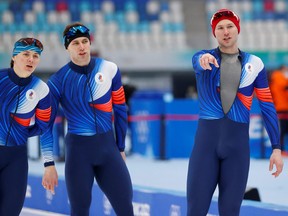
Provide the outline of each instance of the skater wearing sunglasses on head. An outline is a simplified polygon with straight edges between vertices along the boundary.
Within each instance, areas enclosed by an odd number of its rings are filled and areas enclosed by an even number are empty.
[[[41,42],[34,38],[22,38],[15,43],[12,55],[11,64],[11,68],[3,69],[0,70],[0,105],[1,103],[0,125],[0,215],[7,216],[19,216],[24,202],[26,192],[28,171],[27,142],[28,137],[42,134],[48,128],[51,112],[51,106],[50,93],[47,84],[32,74],[39,64],[41,54],[43,50],[43,46]],[[43,187],[54,193],[54,188],[58,183],[58,178],[53,159],[53,145],[47,142],[47,145],[41,145],[41,150],[44,160],[44,173],[42,181]]]
[[[91,45],[89,29],[81,23],[76,22],[72,24],[67,25],[63,33],[64,45],[70,56],[71,61],[65,65],[49,79],[48,83],[52,96],[52,109],[51,122],[55,119],[59,103],[60,103],[68,123],[68,132],[65,139],[66,143],[65,168],[65,178],[71,209],[71,216],[89,216],[89,211],[91,200],[92,187],[95,180],[110,202],[115,212],[119,216],[133,216],[132,195],[132,185],[129,173],[125,161],[124,144],[127,126],[127,113],[124,92],[122,84],[120,71],[116,64],[100,58],[95,58],[90,56],[90,49]],[[51,124],[50,130],[41,137],[41,142],[47,144],[53,141]]]

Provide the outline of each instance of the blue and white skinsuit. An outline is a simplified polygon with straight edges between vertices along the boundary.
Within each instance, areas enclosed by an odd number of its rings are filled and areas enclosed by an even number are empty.
[[[68,131],[66,136],[65,175],[66,184],[71,208],[71,215],[76,216],[88,216],[91,202],[91,195],[93,183],[95,178],[99,186],[109,200],[114,210],[118,216],[133,216],[132,195],[132,185],[129,173],[125,163],[121,156],[120,152],[124,151],[125,145],[124,141],[127,127],[127,113],[123,88],[119,69],[114,63],[98,58],[91,58],[90,63],[86,66],[78,66],[71,61],[64,66],[49,79],[48,83],[52,96],[52,108],[51,123],[55,119],[60,102],[65,116],[68,122]],[[47,144],[53,142],[52,131],[52,123],[49,130],[41,136],[41,142]]]
[[[239,51],[239,58],[241,67],[241,71],[239,85],[233,104],[228,112],[224,113],[221,100],[220,92],[221,84],[220,78],[221,64],[221,54],[219,48],[209,50],[203,50],[198,52],[193,56],[192,61],[196,76],[200,108],[199,119],[195,142],[189,163],[187,182],[187,215],[192,216],[203,216],[207,214],[214,191],[218,184],[219,190],[218,205],[220,216],[238,216],[245,191],[248,177],[250,155],[249,142],[249,117],[254,91],[258,99],[264,121],[265,127],[268,133],[273,149],[280,149],[278,121],[277,116],[268,84],[266,72],[264,65],[260,58],[245,52]],[[203,70],[199,63],[199,59],[204,53],[209,53],[215,57],[220,67],[219,69],[212,65],[212,70]]]
[[[12,68],[0,70],[0,102],[1,106],[0,123],[0,216],[18,216],[22,208],[25,198],[27,183],[28,168],[27,147],[27,139],[32,136],[40,134],[47,129],[51,113],[50,95],[48,85],[33,75],[26,78],[19,78]],[[53,156],[53,148],[51,144],[41,144],[41,149],[44,160],[44,166],[54,165]]]

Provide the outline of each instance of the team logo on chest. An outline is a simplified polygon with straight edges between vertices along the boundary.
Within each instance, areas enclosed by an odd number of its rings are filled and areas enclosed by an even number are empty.
[[[97,74],[96,72],[95,78],[95,82],[98,84],[100,84],[104,83],[105,79],[104,75],[102,73],[98,72]]]
[[[253,73],[254,72],[254,68],[251,63],[246,63],[245,66],[245,70],[249,73]]]
[[[26,98],[28,101],[32,101],[35,100],[36,96],[36,92],[32,89],[29,89],[26,93]]]

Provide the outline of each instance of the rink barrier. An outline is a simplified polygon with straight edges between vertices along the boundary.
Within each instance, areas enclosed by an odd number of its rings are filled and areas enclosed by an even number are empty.
[[[157,159],[189,158],[193,147],[199,116],[198,101],[190,99],[176,99],[167,103],[161,99],[135,99],[131,100],[131,105],[129,119],[129,133],[127,133],[126,142],[131,150],[131,153],[135,153],[148,158]],[[263,122],[258,102],[255,99],[252,104],[251,110],[249,130],[250,142],[250,154],[251,158],[259,158],[264,159],[269,158],[272,150],[270,141]],[[39,137],[35,136],[28,139],[28,155],[30,159],[40,159]],[[59,147],[54,149],[54,156],[63,155],[64,149]],[[62,143],[64,134],[53,136],[60,138],[56,142]],[[64,127],[65,124],[61,124],[60,127]],[[62,154],[59,153],[61,149]]]
[[[159,159],[184,158],[189,158],[193,147],[199,116],[199,104],[198,100],[186,99],[175,99],[168,102],[158,98],[154,99],[141,99],[137,98],[130,101],[130,113],[129,120],[131,128],[131,133],[132,153],[139,154],[148,158]],[[261,112],[258,102],[255,98],[251,106],[249,132],[250,138],[250,156],[253,158],[269,158],[272,150],[268,135],[264,127],[264,123],[262,119]]]
[[[160,190],[136,186],[133,186],[133,207],[135,216],[186,216],[186,198],[184,193],[172,191]],[[69,202],[67,197],[67,193],[64,180],[60,178],[59,183],[54,195],[44,189],[41,184],[42,178],[41,176],[33,175],[29,175],[25,202],[24,207],[42,210],[69,215]],[[244,200],[241,208],[241,212],[240,216],[287,216],[288,214],[288,207],[267,204],[260,202]],[[90,212],[90,215],[105,216],[116,216],[109,202],[105,196],[101,191],[97,184],[94,184],[92,191],[92,200]],[[213,200],[209,212],[208,216],[218,216],[217,200]]]

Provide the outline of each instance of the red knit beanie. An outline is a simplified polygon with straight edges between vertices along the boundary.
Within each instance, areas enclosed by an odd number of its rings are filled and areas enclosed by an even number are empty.
[[[240,32],[240,19],[238,15],[232,11],[224,8],[225,9],[221,9],[214,13],[211,19],[211,20],[210,24],[212,28],[212,32],[215,38],[215,29],[217,24],[221,21],[225,19],[227,19],[233,22],[237,28],[238,30],[238,35]]]

